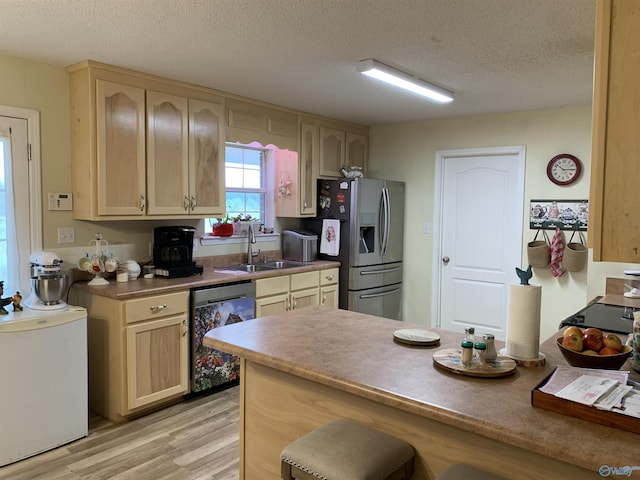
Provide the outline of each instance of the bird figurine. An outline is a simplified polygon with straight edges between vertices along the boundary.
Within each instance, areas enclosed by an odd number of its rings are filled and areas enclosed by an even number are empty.
[[[520,281],[520,285],[529,285],[529,281],[532,277],[532,266],[528,264],[528,268],[525,270],[523,270],[517,267],[515,268],[518,278],[519,276]]]
[[[23,310],[23,306],[21,304],[22,300],[22,296],[18,290],[14,295],[12,299],[13,303],[13,311],[21,311]]]

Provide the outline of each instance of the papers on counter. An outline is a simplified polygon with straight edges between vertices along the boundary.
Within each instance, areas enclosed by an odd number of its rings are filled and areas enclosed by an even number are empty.
[[[627,384],[629,372],[559,366],[546,384],[539,389],[545,393],[551,394],[564,399],[605,410],[640,418],[640,391]]]

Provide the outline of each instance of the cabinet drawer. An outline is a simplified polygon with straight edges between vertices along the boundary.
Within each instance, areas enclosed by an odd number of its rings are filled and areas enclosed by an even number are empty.
[[[312,272],[307,272],[295,274],[291,274],[291,291],[312,288],[317,288],[319,285],[319,271],[314,271]]]
[[[177,293],[147,297],[126,301],[125,313],[126,323],[134,323],[139,321],[179,314],[188,311],[188,292],[177,292]]]
[[[338,284],[338,276],[339,268],[333,268],[331,269],[323,270],[319,272],[320,274],[320,286]]]
[[[284,276],[256,280],[256,298],[289,292],[289,276],[283,275]]]

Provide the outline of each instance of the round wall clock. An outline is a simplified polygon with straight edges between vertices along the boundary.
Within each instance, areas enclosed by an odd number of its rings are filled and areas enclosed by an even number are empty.
[[[564,186],[571,184],[577,180],[581,171],[581,163],[579,159],[572,155],[564,153],[557,155],[550,160],[547,166],[547,175],[550,180],[557,185]]]

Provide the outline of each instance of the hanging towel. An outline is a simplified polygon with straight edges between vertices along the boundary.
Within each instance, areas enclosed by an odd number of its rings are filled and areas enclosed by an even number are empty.
[[[340,232],[340,221],[333,219],[323,219],[322,230],[320,249],[320,253],[332,256],[339,256]]]
[[[554,277],[559,277],[563,275],[565,271],[562,265],[564,246],[562,235],[560,228],[557,226],[554,235],[551,242],[550,252],[551,260],[550,264],[551,272]]]

